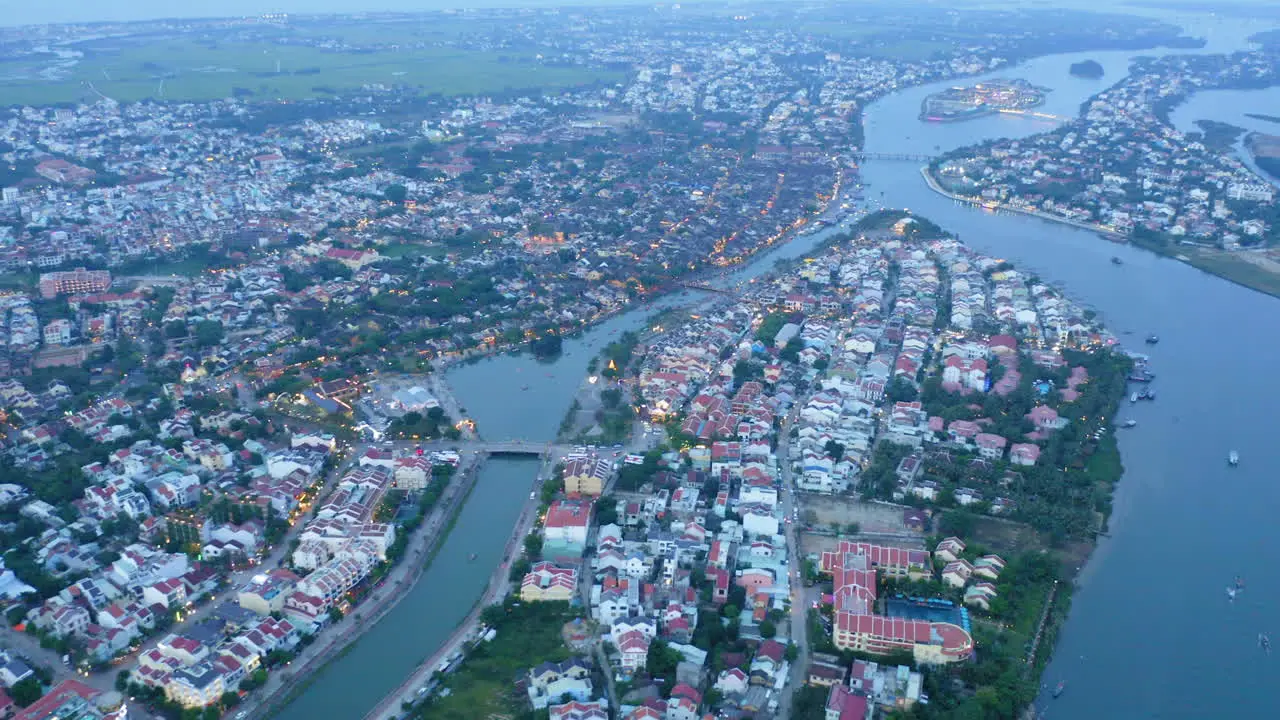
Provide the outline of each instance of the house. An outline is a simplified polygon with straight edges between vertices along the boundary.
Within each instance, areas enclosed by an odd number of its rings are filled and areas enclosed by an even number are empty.
[[[219,703],[226,688],[222,673],[217,670],[212,662],[202,662],[197,664],[177,669],[170,676],[169,681],[165,688],[166,698],[184,707],[191,708],[207,707]]]
[[[68,679],[59,683],[37,700],[13,716],[15,720],[57,720],[61,718],[84,717],[94,717],[88,713],[95,712],[93,703],[101,696],[103,692],[76,680]]]
[[[1048,406],[1040,405],[1032,409],[1025,417],[1033,423],[1038,431],[1046,433],[1065,427],[1069,422],[1066,418],[1060,417],[1056,410]]]
[[[549,720],[610,720],[607,708],[603,701],[580,702],[575,700],[568,703],[549,706]]]
[[[630,630],[617,637],[616,646],[620,655],[620,665],[625,670],[631,672],[645,669],[650,643],[650,637],[638,630]]]
[[[831,686],[825,708],[825,720],[868,720],[871,716],[871,709],[865,696],[856,693],[851,689],[839,684]]]
[[[238,605],[261,615],[268,615],[283,611],[285,600],[293,591],[301,578],[289,570],[282,568],[277,568],[266,573],[257,575],[238,590]]]
[[[975,575],[989,580],[996,580],[1005,567],[1005,561],[997,555],[989,554],[981,557],[974,561],[973,566]]]
[[[589,700],[592,694],[591,671],[589,663],[581,658],[571,658],[559,663],[546,662],[527,672],[527,694],[534,709],[538,710],[548,707],[552,701],[561,701],[566,694],[574,700],[582,702]]]
[[[749,670],[751,684],[772,685],[777,674],[784,664],[785,648],[782,644],[775,640],[765,640],[757,649],[756,654],[751,663]]]
[[[541,601],[570,601],[575,593],[577,581],[577,570],[570,568],[563,568],[547,561],[536,563],[521,581],[520,598],[526,602]]]
[[[1016,443],[1011,446],[1009,456],[1011,465],[1031,466],[1036,464],[1040,455],[1041,451],[1037,445],[1029,443]]]
[[[987,433],[979,433],[975,438],[978,449],[978,453],[982,457],[993,460],[998,460],[1003,456],[1007,441],[1003,436]]]
[[[847,669],[838,664],[820,661],[815,661],[810,664],[807,674],[807,684],[817,686],[830,686],[843,684],[847,675]]]
[[[713,687],[724,696],[729,697],[735,697],[745,692],[749,683],[749,678],[747,674],[736,667],[721,671]]]
[[[966,589],[963,600],[965,604],[990,611],[990,601],[996,597],[997,593],[995,585],[989,582],[979,582]]]
[[[944,568],[941,575],[941,580],[945,583],[956,588],[962,588],[973,574],[975,568],[966,560],[961,559],[948,563]]]
[[[966,546],[961,540],[955,537],[947,537],[940,541],[936,548],[934,553],[935,557],[942,561],[947,563],[952,562],[960,558]]]

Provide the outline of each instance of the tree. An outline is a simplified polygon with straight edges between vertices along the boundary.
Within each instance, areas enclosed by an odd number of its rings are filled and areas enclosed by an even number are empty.
[[[775,623],[767,618],[760,623],[759,630],[761,636],[766,639],[771,639],[775,637],[777,633],[777,628]]]
[[[202,347],[210,347],[221,343],[224,337],[224,329],[221,321],[211,320],[204,320],[197,323],[195,327],[195,337],[198,345]]]
[[[392,184],[385,189],[384,194],[385,199],[398,204],[403,204],[407,197],[407,188],[401,184]]]
[[[164,326],[164,330],[165,334],[168,338],[175,339],[183,337],[187,335],[187,327],[184,321],[179,320],[175,320],[168,323]]]
[[[26,707],[32,704],[42,696],[43,690],[38,679],[34,676],[28,677],[12,686],[9,690],[9,694],[15,704],[21,707]]]
[[[824,447],[824,451],[837,463],[842,459],[845,449],[843,445],[833,440],[828,440]]]

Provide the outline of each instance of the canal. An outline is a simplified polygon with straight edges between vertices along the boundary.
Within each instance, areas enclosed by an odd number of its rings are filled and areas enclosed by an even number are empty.
[[[1280,544],[1280,488],[1267,471],[1280,465],[1280,444],[1271,440],[1276,393],[1272,373],[1280,336],[1280,302],[1184,265],[1074,229],[1019,215],[995,214],[956,204],[931,192],[911,163],[869,162],[862,169],[869,204],[910,208],[956,233],[968,244],[1037,273],[1095,310],[1131,345],[1153,331],[1162,339],[1150,349],[1160,401],[1121,410],[1140,424],[1120,438],[1126,473],[1115,499],[1110,538],[1103,541],[1080,578],[1081,586],[1045,680],[1068,682],[1068,692],[1052,703],[1054,717],[1143,718],[1205,718],[1227,707],[1242,717],[1275,717],[1280,704],[1271,688],[1278,674],[1255,644],[1258,632],[1280,631],[1269,600],[1280,593],[1280,575],[1267,551]],[[318,717],[358,718],[444,641],[480,595],[537,472],[536,462],[490,461],[466,507],[444,549],[405,600],[281,714],[288,720]],[[525,354],[496,356],[449,370],[448,382],[485,439],[552,440],[592,357],[624,331],[641,329],[653,314],[701,298],[695,291],[626,312],[564,342],[564,354],[549,364]],[[872,104],[866,111],[866,150],[874,152],[937,153],[990,139],[1028,136],[1053,128],[1053,122],[999,115],[960,123],[926,124],[917,120],[921,98],[950,83],[901,90]],[[1052,89],[1042,111],[1072,117],[1086,98],[1125,77],[1133,52],[1100,52],[1044,57],[988,77],[1018,77]],[[1263,27],[1221,19],[1170,18],[1211,40],[1204,53],[1244,48],[1244,38]],[[1238,120],[1244,112],[1276,112],[1246,93],[1223,93],[1221,98],[1174,117],[1180,127],[1197,119]],[[806,254],[830,234],[802,236],[753,260],[720,283],[746,279],[770,271],[776,261]],[[1088,57],[1101,63],[1107,73],[1098,81],[1070,77],[1068,65]],[[1224,588],[1240,574],[1249,588],[1230,604]],[[1231,448],[1240,451],[1241,466],[1229,470],[1224,459]]]
[[[395,689],[420,663],[437,650],[469,613],[486,586],[493,570],[501,563],[510,530],[518,518],[541,464],[535,459],[489,459],[483,467],[470,497],[457,517],[457,523],[433,561],[404,599],[362,636],[346,654],[325,666],[310,680],[311,685],[276,716],[281,720],[313,720],[317,718],[359,719],[383,697]]]

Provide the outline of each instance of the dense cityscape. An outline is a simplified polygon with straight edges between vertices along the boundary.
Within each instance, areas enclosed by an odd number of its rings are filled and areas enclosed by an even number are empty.
[[[1016,78],[1022,61],[1055,53],[1151,52],[1050,132],[880,160],[920,162],[920,181],[951,202],[1030,215],[1156,251],[1275,294],[1276,186],[1241,148],[1266,146],[1268,136],[1206,122],[1197,136],[1173,128],[1168,113],[1197,91],[1280,85],[1280,50],[1265,37],[1248,52],[1188,54],[1204,43],[1165,21],[1090,12],[770,4],[261,17],[0,28],[0,609],[0,718],[265,718],[289,714],[431,571],[494,466],[526,461],[533,484],[512,525],[488,528],[507,543],[444,641],[419,648],[405,672],[387,670],[363,718],[545,718],[549,720],[1033,718],[1066,684],[1044,674],[1069,612],[1077,576],[1111,526],[1126,408],[1150,398],[1155,362],[1088,305],[1038,271],[968,245],[937,217],[885,206],[882,186],[868,183],[864,115],[871,104],[911,87],[950,82],[921,108],[921,122],[1029,112],[1052,90]],[[591,357],[559,431],[530,428],[499,438],[454,384],[453,371],[525,352],[550,369],[583,337]],[[637,329],[599,339],[596,328],[634,313]],[[518,406],[541,379],[530,373],[504,402]],[[800,242],[811,249],[777,260],[769,254]],[[449,559],[480,567],[482,548]]]

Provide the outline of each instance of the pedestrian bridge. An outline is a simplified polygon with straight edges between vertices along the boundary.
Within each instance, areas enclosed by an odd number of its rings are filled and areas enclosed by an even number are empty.
[[[565,445],[559,445],[549,442],[539,442],[517,439],[498,441],[468,440],[448,441],[435,441],[421,444],[423,449],[432,451],[455,450],[461,452],[472,452],[490,455],[523,456],[539,457],[544,456],[558,456],[572,453],[572,447]]]

